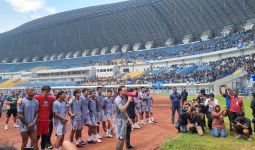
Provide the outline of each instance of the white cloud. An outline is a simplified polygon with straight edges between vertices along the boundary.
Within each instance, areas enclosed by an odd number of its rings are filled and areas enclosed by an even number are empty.
[[[43,0],[4,0],[6,1],[11,5],[16,12],[21,13],[35,12],[36,11],[44,8],[46,5]]]
[[[43,17],[42,15],[37,14],[34,14],[30,15],[30,17],[32,20],[37,19]]]
[[[55,14],[57,12],[55,8],[49,7],[47,7],[46,10],[47,13],[50,14]]]
[[[45,0],[4,0],[7,2],[12,6],[13,10],[19,13],[27,15],[31,19],[37,19],[42,17],[45,16],[49,15],[54,14],[57,12],[56,9],[46,4]]]

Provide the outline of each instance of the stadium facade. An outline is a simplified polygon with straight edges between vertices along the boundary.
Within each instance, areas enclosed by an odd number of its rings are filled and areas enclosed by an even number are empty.
[[[141,49],[145,48],[146,41],[154,41],[153,47],[160,47],[165,45],[165,41],[170,38],[177,44],[182,42],[183,37],[192,33],[193,41],[199,41],[201,34],[205,31],[211,31],[213,37],[217,37],[225,26],[232,25],[235,31],[240,30],[242,25],[248,20],[255,18],[255,4],[253,0],[162,0],[131,0],[129,1],[112,4],[98,6],[79,9],[56,14],[37,19],[22,25],[10,31],[0,34],[0,52],[5,55],[0,56],[1,59],[8,58],[21,58],[50,55],[57,53],[84,50],[90,51],[98,47],[99,51],[95,54],[101,54],[100,50],[105,47],[109,49],[118,44],[121,46],[126,44],[133,45],[136,43],[142,43]],[[105,53],[111,53],[109,50]]]

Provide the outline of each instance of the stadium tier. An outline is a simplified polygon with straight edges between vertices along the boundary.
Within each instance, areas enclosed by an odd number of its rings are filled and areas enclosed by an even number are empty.
[[[255,34],[255,29],[244,32],[240,32],[230,35],[223,37],[218,37],[210,40],[197,42],[189,44],[178,45],[170,47],[157,48],[145,50],[128,52],[125,53],[109,54],[94,56],[90,56],[75,58],[56,60],[49,60],[37,62],[18,63],[4,64],[0,64],[0,68],[1,72],[11,72],[26,71],[30,71],[34,69],[39,67],[53,69],[62,69],[80,67],[90,66],[97,65],[125,65],[129,63],[146,62],[151,61],[168,59],[172,58],[190,56],[216,51],[227,49],[239,46],[245,46],[250,44],[254,44]]]
[[[74,52],[78,50],[87,51],[89,56],[95,48],[101,49],[107,47],[107,54],[109,50],[116,45],[121,47],[127,44],[131,47],[137,43],[143,43],[139,49],[144,49],[151,43],[152,47],[165,47],[166,44],[183,44],[183,37],[190,37],[190,40],[184,39],[187,41],[201,41],[201,34],[208,33],[208,38],[222,36],[222,33],[226,35],[235,31],[241,31],[245,23],[249,20],[255,18],[255,5],[253,0],[231,0],[231,2],[222,2],[222,0],[152,0],[132,0],[113,4],[78,9],[43,17],[24,24],[10,31],[0,34],[0,50],[4,55],[0,56],[2,59],[6,58],[13,59],[17,57],[21,58],[50,55],[57,54],[64,52]],[[122,51],[119,47],[114,53]],[[132,47],[130,50],[134,50]]]

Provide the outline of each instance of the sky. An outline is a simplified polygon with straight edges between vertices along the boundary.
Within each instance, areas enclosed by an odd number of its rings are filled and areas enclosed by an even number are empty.
[[[75,9],[87,7],[118,2],[122,1],[126,1],[124,0],[0,0],[0,33],[8,31],[25,23],[32,20],[45,16],[57,13]]]

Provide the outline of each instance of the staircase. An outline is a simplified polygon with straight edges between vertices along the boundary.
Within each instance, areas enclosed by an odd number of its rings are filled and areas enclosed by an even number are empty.
[[[231,86],[232,82],[237,79],[238,79],[240,75],[244,70],[243,68],[240,68],[238,69],[232,74],[216,81],[214,83],[214,92],[215,90],[216,94],[219,94],[219,90],[218,90],[221,85],[226,84],[227,86]]]
[[[23,81],[19,78],[12,78],[14,79],[10,79],[0,84],[0,87],[3,88],[7,88],[12,87],[17,85],[22,84],[25,82]]]

